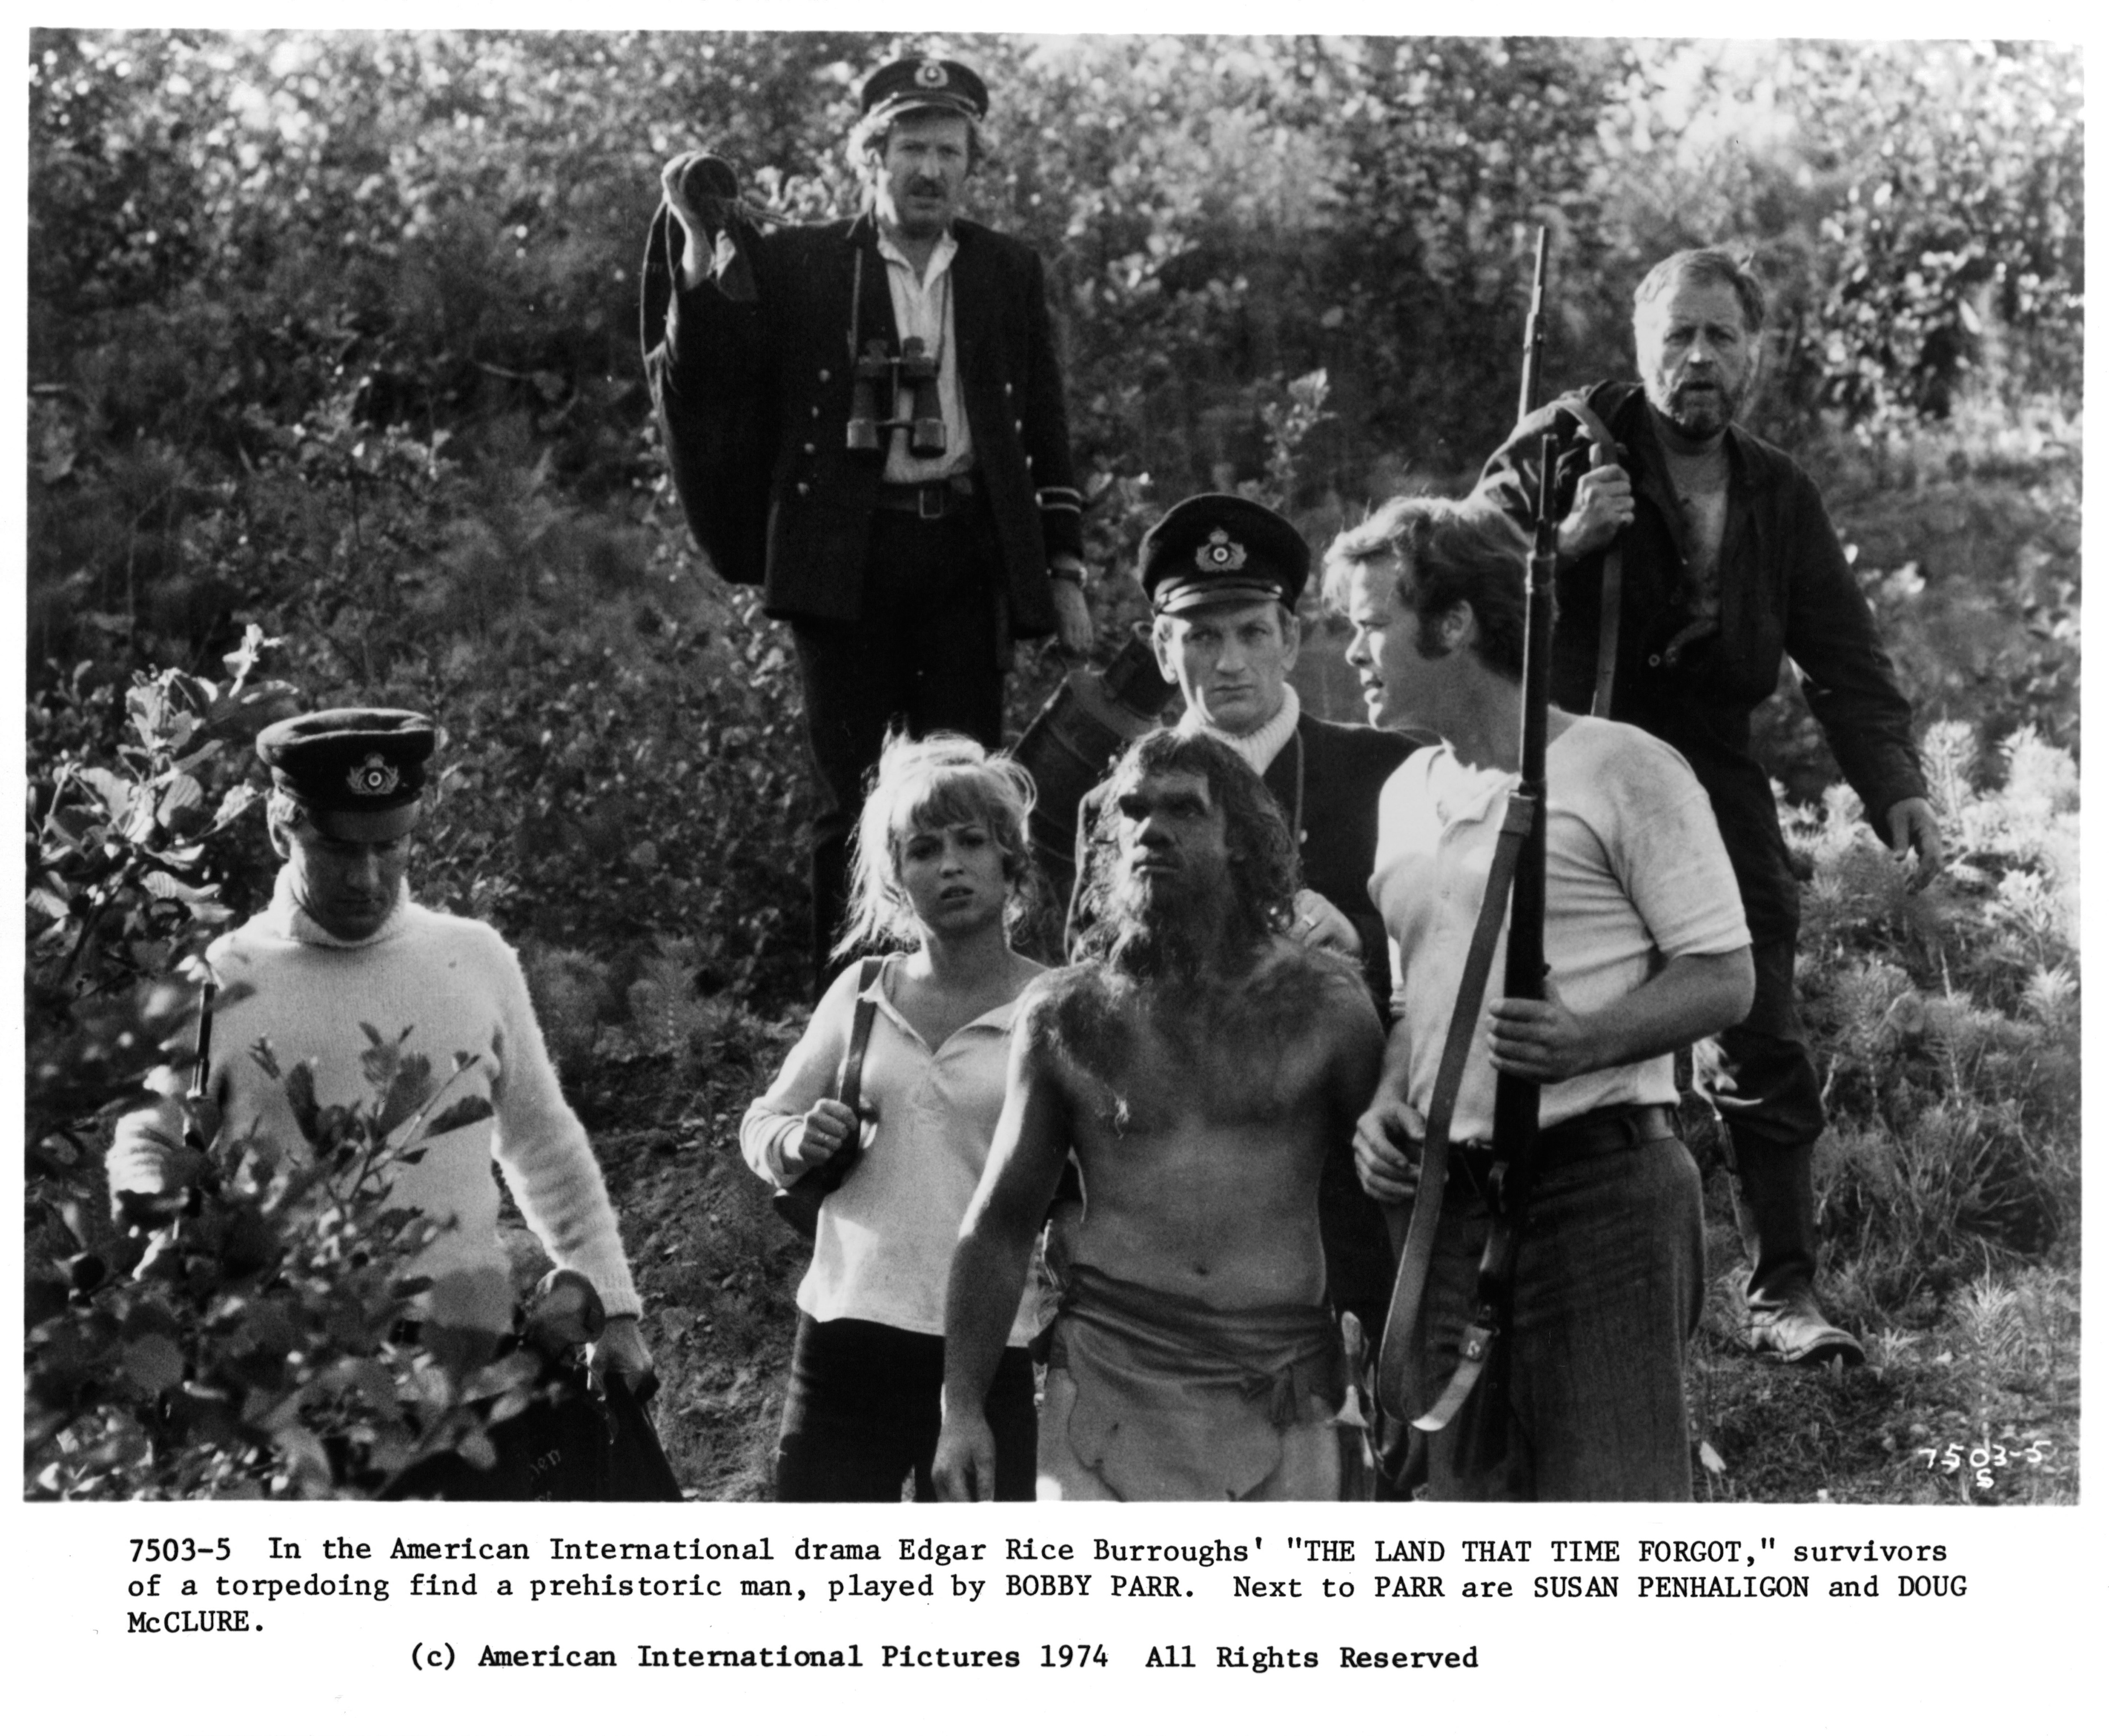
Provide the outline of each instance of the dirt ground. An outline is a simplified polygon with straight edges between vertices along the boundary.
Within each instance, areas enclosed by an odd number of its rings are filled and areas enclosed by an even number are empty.
[[[1724,1173],[1714,1168],[1706,1187],[1710,1296],[1687,1373],[1697,1499],[1706,1501],[1957,1504],[2071,1504],[2078,1499],[2079,1345],[2077,1282],[2052,1287],[2052,1305],[2066,1312],[2050,1334],[2051,1351],[1982,1343],[1982,1314],[1957,1298],[1922,1332],[1875,1331],[1860,1320],[1871,1359],[1859,1369],[1795,1371],[1750,1355],[1741,1346],[1742,1266]],[[769,1210],[767,1190],[739,1161],[737,1121],[757,1081],[749,1077],[684,1094],[647,1067],[581,1102],[624,1226],[626,1247],[647,1305],[645,1329],[662,1382],[655,1417],[682,1488],[697,1500],[765,1500],[796,1314],[793,1298],[809,1251]],[[540,1255],[522,1231],[523,1268]]]

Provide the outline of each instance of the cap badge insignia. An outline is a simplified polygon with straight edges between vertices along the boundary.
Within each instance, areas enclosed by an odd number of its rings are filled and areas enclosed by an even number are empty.
[[[1231,540],[1226,531],[1219,528],[1213,531],[1208,539],[1196,552],[1196,563],[1199,567],[1220,572],[1232,572],[1242,570],[1246,562],[1247,552],[1243,545]]]
[[[355,795],[368,798],[385,796],[393,793],[398,787],[400,775],[397,769],[387,762],[381,753],[375,751],[369,754],[364,762],[350,769],[347,774],[347,783]]]
[[[943,88],[946,83],[946,73],[942,65],[935,60],[926,60],[919,65],[915,74],[917,83],[927,88]]]

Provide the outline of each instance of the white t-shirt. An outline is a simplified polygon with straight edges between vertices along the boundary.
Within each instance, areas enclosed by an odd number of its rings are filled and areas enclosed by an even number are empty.
[[[1547,748],[1546,957],[1552,983],[1575,1012],[1594,1012],[1633,990],[1671,956],[1728,954],[1750,944],[1736,882],[1706,796],[1681,755],[1637,728],[1578,717]],[[1421,1131],[1515,773],[1464,766],[1446,745],[1411,756],[1389,778],[1380,796],[1378,842],[1370,890],[1391,942],[1395,1009],[1411,1039],[1409,1103]],[[1554,1125],[1601,1106],[1675,1102],[1672,1057],[1666,1055],[1584,1075],[1542,1089],[1540,1125]],[[1454,1141],[1484,1140],[1492,1135],[1495,1077],[1483,1017],[1477,1020],[1450,1132]],[[1503,993],[1506,922],[1489,972],[1488,999]]]

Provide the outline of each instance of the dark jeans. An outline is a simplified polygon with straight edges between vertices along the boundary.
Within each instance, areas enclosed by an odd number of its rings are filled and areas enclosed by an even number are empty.
[[[1680,1141],[1661,1139],[1622,1151],[1556,1162],[1536,1177],[1520,1244],[1505,1368],[1489,1368],[1461,1414],[1429,1441],[1428,1499],[1452,1500],[1677,1500],[1691,1499],[1690,1453],[1682,1383],[1685,1351],[1704,1302],[1705,1261],[1700,1188],[1696,1166]],[[1456,1365],[1461,1337],[1473,1313],[1478,1267],[1492,1220],[1476,1194],[1454,1180],[1446,1195],[1416,1339],[1416,1401],[1423,1409],[1443,1391]],[[1472,1449],[1488,1436],[1506,1443],[1501,1458],[1487,1463]],[[1491,1394],[1506,1404],[1489,1423],[1484,1406]]]
[[[1718,1105],[1735,1141],[1739,1170],[1746,1161],[1762,1162],[1764,1148],[1804,1148],[1813,1145],[1827,1125],[1819,1084],[1795,1004],[1794,985],[1795,940],[1759,941],[1752,949],[1756,989],[1752,1008],[1744,1021],[1723,1034],[1720,1041],[1736,1088]]]
[[[940,1428],[944,1339],[853,1319],[819,1323],[801,1312],[776,1457],[776,1499],[780,1502],[898,1502],[904,1480],[912,1471],[918,1501],[934,1500],[930,1470]],[[996,1438],[996,1498],[1000,1501],[1031,1501],[1034,1498],[1037,1435],[1031,1354],[1022,1347],[1005,1350],[984,1409]]]
[[[1003,573],[992,525],[983,511],[959,512],[934,521],[883,509],[873,514],[861,615],[854,622],[799,620],[794,626],[811,755],[820,790],[812,837],[813,949],[815,997],[830,978],[827,959],[845,908],[849,847],[865,790],[890,724],[899,723],[918,738],[939,730],[959,731],[992,748],[1000,744],[1003,697],[997,591]]]

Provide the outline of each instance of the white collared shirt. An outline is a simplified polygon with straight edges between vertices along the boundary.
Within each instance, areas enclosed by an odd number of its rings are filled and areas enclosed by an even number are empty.
[[[979,1015],[931,1049],[887,995],[885,972],[865,994],[877,1008],[860,1079],[860,1106],[871,1126],[868,1148],[838,1189],[827,1197],[820,1211],[812,1261],[797,1292],[799,1309],[819,1322],[851,1317],[933,1337],[944,1334],[946,1290],[960,1223],[978,1184],[1002,1108],[1015,1000]],[[741,1127],[742,1154],[756,1173],[781,1185],[803,1170],[784,1151],[806,1110],[833,1089],[833,1068],[848,1040],[856,999],[832,990],[767,1092],[751,1105]],[[1030,1271],[1007,1341],[1013,1347],[1029,1343],[1040,1323],[1036,1283]]]
[[[908,429],[892,431],[883,471],[884,480],[895,484],[918,484],[970,470],[974,457],[960,383],[951,264],[957,250],[957,241],[949,231],[939,240],[919,280],[911,263],[881,227],[878,248],[887,268],[887,282],[897,330],[903,346],[910,337],[921,338],[925,349],[938,358],[938,400],[946,429],[946,450],[937,458],[920,458],[910,453]],[[904,420],[912,415],[912,397],[905,386],[900,391],[893,414]]]

